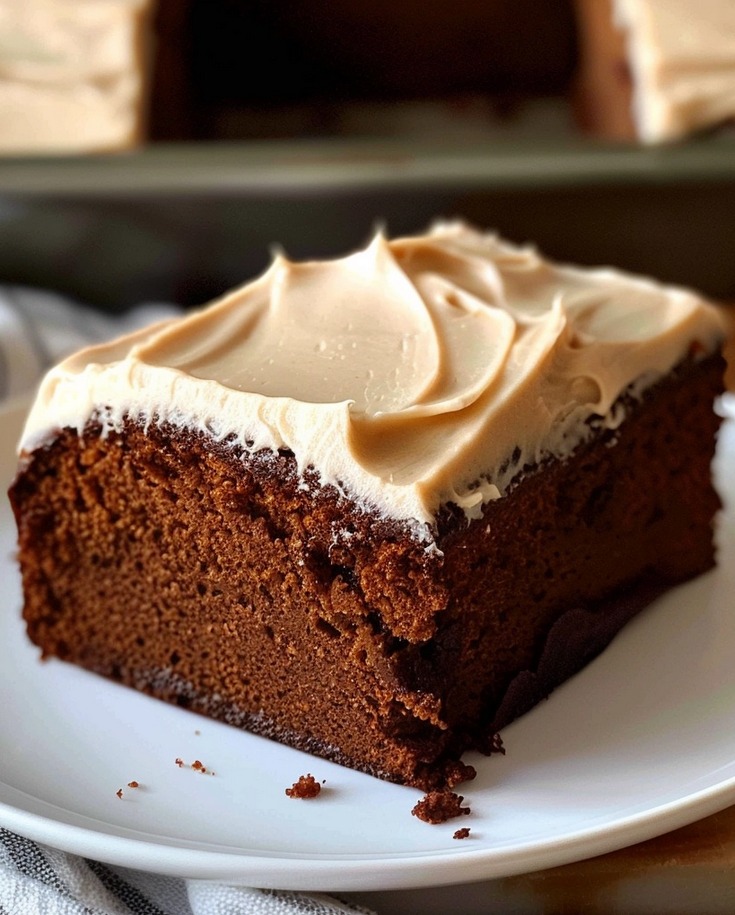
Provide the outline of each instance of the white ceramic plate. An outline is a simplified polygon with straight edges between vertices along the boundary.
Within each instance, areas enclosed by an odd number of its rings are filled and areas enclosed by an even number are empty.
[[[12,559],[15,529],[5,504],[0,515],[0,824],[15,832],[95,859],[163,873],[301,890],[391,889],[466,882],[508,875],[581,859],[663,833],[735,802],[735,547],[732,504],[722,527],[720,569],[669,594],[625,629],[603,656],[505,733],[506,757],[477,758],[478,779],[463,786],[473,814],[440,826],[429,826],[410,815],[419,791],[384,783],[169,706],[54,660],[42,664],[22,633],[18,577]],[[13,449],[22,416],[16,409],[0,413],[0,478],[9,481],[14,469]],[[306,771],[326,782],[321,796],[310,801],[288,799],[284,789]],[[721,440],[720,457],[735,467],[735,436],[731,428]],[[177,756],[189,764],[198,759],[215,775],[176,765]],[[458,825],[472,828],[468,840],[452,839]],[[727,489],[735,491],[732,471]]]

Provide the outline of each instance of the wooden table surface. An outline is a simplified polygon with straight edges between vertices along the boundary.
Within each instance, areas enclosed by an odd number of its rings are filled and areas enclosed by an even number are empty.
[[[370,907],[380,915],[517,915],[658,915],[733,915],[735,911],[735,806],[656,839],[591,859],[530,874],[460,886],[386,892],[342,894],[350,900]]]
[[[644,912],[653,915],[735,915],[735,810],[734,806],[688,826],[654,839],[611,853],[575,863],[526,875],[462,886],[375,893],[349,894],[351,898],[373,908],[381,915],[442,915],[453,912],[469,915],[492,913],[507,915],[577,915],[637,915]],[[730,332],[726,352],[729,365],[725,381],[730,390],[735,390],[735,310],[735,306],[724,309]]]

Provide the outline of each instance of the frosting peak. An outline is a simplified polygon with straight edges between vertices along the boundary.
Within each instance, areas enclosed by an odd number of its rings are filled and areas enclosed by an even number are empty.
[[[487,500],[500,496],[518,469],[549,454],[568,455],[590,432],[590,417],[613,428],[622,419],[611,408],[621,393],[632,385],[640,391],[686,356],[693,344],[707,352],[723,333],[718,313],[692,293],[606,270],[587,270],[549,264],[532,248],[517,247],[457,223],[439,224],[427,235],[390,241],[378,234],[364,250],[338,260],[294,263],[279,255],[261,277],[196,313],[73,356],[48,374],[28,422],[21,447],[31,449],[61,425],[82,429],[92,415],[101,414],[108,428],[118,428],[126,415],[198,429],[253,450],[289,448],[303,467],[315,467],[324,482],[343,486],[352,496],[392,517],[431,523],[440,505],[454,501],[473,517]]]

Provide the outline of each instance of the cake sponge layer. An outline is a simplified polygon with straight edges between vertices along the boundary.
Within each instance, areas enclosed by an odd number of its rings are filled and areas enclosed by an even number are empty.
[[[711,356],[687,360],[638,398],[626,393],[617,405],[625,418],[615,429],[599,428],[569,456],[521,468],[503,498],[488,502],[475,520],[448,503],[439,514],[431,549],[409,523],[384,518],[299,466],[291,451],[249,451],[194,430],[126,419],[121,428],[103,435],[93,417],[82,432],[68,428],[27,457],[10,493],[18,524],[28,633],[45,655],[62,658],[168,701],[385,778],[425,788],[457,779],[457,758],[465,749],[488,747],[494,731],[525,711],[602,649],[626,620],[661,591],[712,566],[712,520],[719,504],[709,479],[717,422],[710,405],[721,388],[722,360]]]

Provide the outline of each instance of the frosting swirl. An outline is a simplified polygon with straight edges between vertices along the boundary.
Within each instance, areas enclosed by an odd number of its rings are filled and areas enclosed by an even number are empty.
[[[588,270],[550,264],[532,248],[514,246],[459,223],[444,223],[425,235],[389,241],[379,234],[366,249],[336,261],[292,263],[280,255],[261,277],[200,311],[74,355],[47,374],[28,420],[20,447],[27,451],[48,440],[60,426],[82,430],[92,415],[102,414],[106,430],[120,428],[125,416],[202,430],[251,450],[288,448],[303,468],[315,467],[323,482],[341,486],[350,496],[390,517],[430,524],[442,504],[454,502],[473,518],[485,502],[502,495],[517,470],[548,455],[566,456],[591,433],[590,417],[611,428],[622,420],[613,405],[625,389],[643,390],[695,348],[710,352],[723,334],[719,312],[692,293],[606,269]]]

